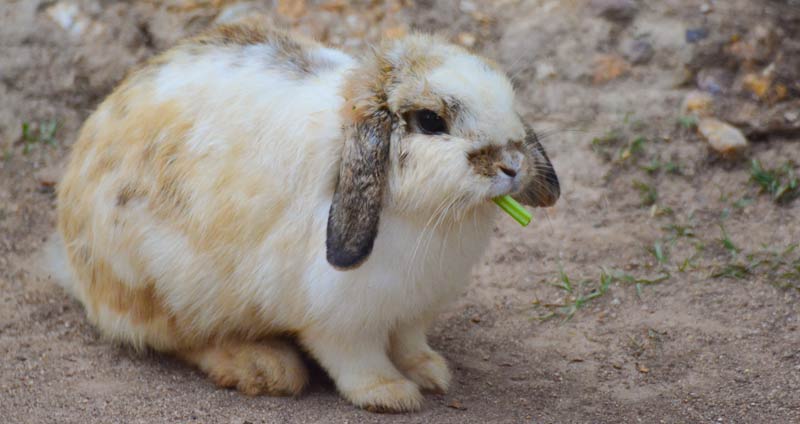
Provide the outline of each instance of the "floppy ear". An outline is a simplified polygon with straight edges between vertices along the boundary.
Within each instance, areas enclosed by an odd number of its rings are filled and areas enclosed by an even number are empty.
[[[528,126],[526,126],[526,133],[523,150],[531,176],[529,180],[525,182],[521,191],[513,197],[521,203],[537,207],[545,207],[552,206],[556,202],[560,195],[560,186],[558,178],[550,161],[535,132]]]
[[[388,170],[389,144],[392,127],[392,119],[389,111],[385,109],[378,109],[346,130],[339,175],[328,218],[326,245],[326,256],[329,263],[337,269],[351,269],[360,266],[370,255],[377,234]]]

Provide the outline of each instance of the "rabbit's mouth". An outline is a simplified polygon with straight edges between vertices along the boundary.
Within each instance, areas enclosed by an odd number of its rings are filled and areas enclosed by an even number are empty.
[[[488,199],[491,199],[495,197],[519,193],[522,187],[522,184],[517,172],[513,171],[509,172],[502,170],[491,178],[491,183],[488,195]]]

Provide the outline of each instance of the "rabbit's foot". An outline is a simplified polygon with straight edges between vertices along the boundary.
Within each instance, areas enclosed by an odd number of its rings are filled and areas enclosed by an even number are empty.
[[[361,382],[361,387],[341,388],[342,394],[355,405],[372,412],[402,412],[419,410],[423,399],[418,387],[410,380],[403,378],[389,379],[376,376]]]
[[[438,353],[428,348],[428,349],[417,353],[395,358],[395,364],[405,376],[412,380],[421,388],[425,390],[437,393],[445,393],[449,386],[451,379],[451,374],[445,359]]]
[[[256,342],[248,342],[228,341],[202,348],[180,353],[181,357],[197,366],[204,372],[219,386],[227,388],[235,388],[245,394],[253,396],[263,394],[277,396],[298,395],[309,380],[307,370],[296,348],[287,342],[279,339],[270,339]]]
[[[386,337],[375,334],[334,334],[308,331],[300,335],[302,342],[328,372],[335,382],[340,393],[354,405],[373,412],[402,412],[420,410],[423,398],[417,385],[402,374],[387,356],[386,347]]]
[[[445,359],[441,355],[430,348],[427,342],[424,323],[418,322],[412,322],[397,327],[391,335],[390,356],[394,364],[405,376],[413,381],[421,388],[428,391],[439,393],[447,392],[451,379],[451,375]]]

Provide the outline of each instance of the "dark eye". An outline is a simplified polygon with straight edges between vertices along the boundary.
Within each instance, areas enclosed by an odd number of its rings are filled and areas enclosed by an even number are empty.
[[[448,132],[447,124],[443,118],[433,111],[427,109],[424,109],[413,112],[413,116],[419,129],[426,134],[442,134]]]

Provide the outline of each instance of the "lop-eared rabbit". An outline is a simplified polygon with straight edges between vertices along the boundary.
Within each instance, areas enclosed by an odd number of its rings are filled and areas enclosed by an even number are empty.
[[[297,395],[309,378],[298,349],[303,349],[327,371],[343,396],[358,407],[380,411],[409,411],[421,408],[421,390],[444,392],[452,378],[444,358],[428,346],[425,333],[441,308],[465,289],[472,268],[485,250],[498,209],[490,199],[507,194],[530,206],[551,206],[559,196],[558,178],[536,136],[513,108],[513,87],[498,65],[431,35],[412,35],[371,48],[358,58],[253,22],[221,26],[183,42],[131,73],[85,122],[58,190],[58,228],[70,278],[64,284],[83,304],[90,321],[111,341],[174,355],[202,369],[216,384],[250,394]]]

